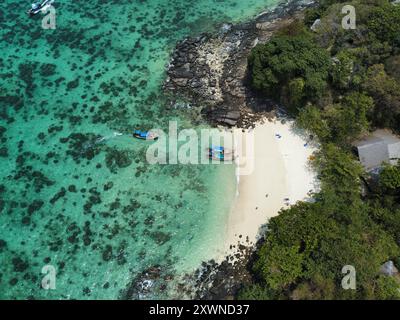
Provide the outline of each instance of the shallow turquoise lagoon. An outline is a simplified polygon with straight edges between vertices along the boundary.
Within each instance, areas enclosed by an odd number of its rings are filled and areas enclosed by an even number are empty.
[[[56,1],[56,30],[41,29],[42,16],[28,18],[25,12],[30,6],[29,1],[6,0],[0,3],[0,169],[0,299],[109,299],[123,298],[126,290],[138,274],[152,266],[159,266],[168,279],[175,278],[198,267],[202,261],[210,259],[220,247],[228,211],[235,193],[234,167],[230,165],[147,165],[145,154],[148,143],[131,139],[130,133],[136,126],[167,129],[169,120],[177,120],[180,128],[207,128],[205,123],[193,120],[192,110],[166,107],[161,88],[169,58],[176,42],[186,36],[215,31],[224,23],[245,20],[277,3],[277,0],[198,0]],[[46,265],[53,265],[57,272],[55,291],[41,289],[41,268]],[[161,282],[148,298],[169,298]]]

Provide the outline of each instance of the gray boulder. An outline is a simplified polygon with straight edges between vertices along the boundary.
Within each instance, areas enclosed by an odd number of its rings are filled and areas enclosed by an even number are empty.
[[[321,21],[320,19],[316,19],[313,24],[310,28],[312,31],[316,32],[319,28],[321,25]]]
[[[380,273],[385,275],[392,276],[397,275],[399,271],[398,270],[394,265],[393,261],[389,261],[391,260],[388,261],[382,265],[380,269]]]

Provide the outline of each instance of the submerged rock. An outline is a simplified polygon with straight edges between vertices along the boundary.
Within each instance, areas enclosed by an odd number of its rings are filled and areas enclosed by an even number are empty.
[[[1,147],[0,150],[0,157],[6,157],[4,158],[8,157],[8,151],[7,147]]]
[[[117,169],[129,167],[132,163],[132,159],[130,152],[126,150],[118,150],[114,149],[107,152],[105,161],[107,167],[112,173],[116,173]]]
[[[14,272],[18,272],[20,273],[25,271],[29,266],[28,262],[23,260],[19,257],[15,257],[12,259],[12,263],[14,268]]]
[[[111,245],[107,245],[103,251],[102,255],[102,259],[107,262],[111,260],[113,256],[112,246]]]
[[[0,252],[7,248],[7,242],[5,240],[1,239],[0,240]]]
[[[48,77],[54,75],[56,70],[56,66],[55,64],[45,63],[40,66],[40,75],[43,77]]]

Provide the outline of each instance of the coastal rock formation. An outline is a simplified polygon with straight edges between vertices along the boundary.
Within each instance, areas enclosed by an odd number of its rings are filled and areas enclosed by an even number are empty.
[[[275,30],[289,24],[302,15],[302,9],[313,4],[300,1],[280,5],[275,10],[262,13],[252,21],[236,25],[224,24],[216,35],[203,34],[195,38],[188,38],[178,43],[167,70],[168,76],[164,84],[164,89],[172,93],[173,99],[181,98],[187,100],[193,105],[197,106],[200,112],[212,123],[218,123],[229,126],[248,127],[267,112],[271,111],[276,106],[272,101],[255,96],[247,87],[247,58],[250,52],[257,44],[267,42]]]
[[[204,262],[193,272],[185,274],[173,280],[177,281],[173,285],[174,289],[169,294],[176,299],[216,300],[231,300],[235,298],[243,286],[252,284],[254,280],[252,275],[249,271],[249,265],[255,260],[255,253],[261,244],[261,242],[254,244],[247,241],[243,244],[238,243],[231,246],[231,252],[221,261],[216,262],[214,259]],[[131,296],[132,292],[143,294],[143,289],[138,290],[142,282],[148,280],[150,276],[146,275],[138,278],[128,288],[126,292]],[[159,283],[152,287],[160,286],[166,277],[158,277]]]

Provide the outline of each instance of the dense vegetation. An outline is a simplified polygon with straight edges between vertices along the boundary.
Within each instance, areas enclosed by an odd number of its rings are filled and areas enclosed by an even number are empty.
[[[321,181],[321,191],[315,195],[315,202],[298,204],[281,212],[279,216],[271,219],[264,243],[258,251],[256,260],[251,267],[255,276],[254,284],[243,289],[238,298],[258,299],[400,299],[399,281],[394,277],[384,275],[379,272],[381,265],[390,259],[400,268],[400,166],[385,165],[374,187],[368,190],[363,183],[368,177],[352,152],[351,143],[360,136],[376,128],[388,128],[400,133],[400,5],[395,5],[383,0],[364,0],[351,3],[356,9],[358,27],[354,30],[344,30],[341,26],[343,4],[333,1],[321,0],[318,7],[307,10],[303,21],[297,21],[274,36],[269,43],[256,46],[249,58],[249,68],[254,89],[282,103],[297,120],[297,124],[319,138],[321,147],[314,163]],[[357,290],[344,290],[341,285],[342,269],[346,264],[356,267]],[[322,20],[314,32],[309,28],[317,18]]]

